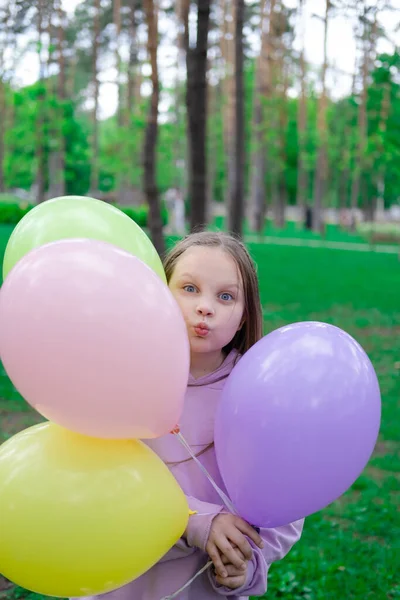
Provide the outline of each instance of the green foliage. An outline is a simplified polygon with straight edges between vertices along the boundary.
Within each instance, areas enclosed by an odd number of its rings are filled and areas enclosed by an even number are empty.
[[[20,202],[20,198],[18,198],[18,196],[12,194],[6,193],[0,193],[0,203],[5,204],[17,204]]]
[[[55,138],[54,130],[62,132],[66,149],[66,163],[65,176],[67,193],[80,195],[88,192],[90,175],[89,148],[89,133],[85,118],[77,119],[75,104],[70,100],[62,102],[53,94],[47,93],[46,87],[38,82],[30,86],[9,92],[11,96],[9,102],[14,106],[14,113],[12,125],[6,132],[6,153],[4,165],[6,186],[10,189],[17,188],[30,189],[35,181],[37,166],[37,145],[41,144],[44,152],[46,165],[45,180],[49,180],[49,168],[48,160],[50,152],[58,142]],[[44,121],[40,133],[38,127],[38,97],[42,95]]]
[[[8,189],[17,188],[30,189],[35,181],[37,170],[37,150],[39,138],[44,150],[46,166],[45,181],[48,186],[50,152],[57,148],[56,132],[62,132],[66,151],[66,169],[65,174],[67,194],[88,194],[90,182],[92,121],[89,114],[80,108],[84,97],[77,92],[73,100],[60,101],[55,94],[50,81],[15,90],[6,85],[6,102],[10,112],[6,121],[6,153],[4,162],[5,180]],[[359,202],[366,200],[370,205],[379,194],[380,184],[384,181],[383,197],[386,207],[396,202],[400,194],[400,54],[378,56],[367,95],[368,140],[364,149]],[[133,114],[123,117],[123,125],[119,124],[116,116],[99,123],[99,187],[102,192],[113,192],[123,185],[141,189],[143,176],[143,144],[149,101],[147,97],[134,107]],[[328,150],[329,176],[325,200],[327,206],[349,205],[352,181],[358,167],[358,149],[359,143],[358,116],[359,106],[357,98],[349,97],[328,104]],[[297,126],[298,112],[298,98],[287,98],[284,108],[280,99],[273,98],[263,102],[266,121],[265,140],[268,144],[266,180],[269,184],[283,172],[289,203],[294,204],[296,200],[299,145]],[[157,153],[157,181],[161,193],[172,186],[183,185],[187,178],[186,118],[184,104],[184,88],[162,90],[171,106],[160,121]],[[210,171],[213,176],[213,197],[217,202],[225,199],[227,187],[228,159],[225,146],[223,116],[227,100],[223,96],[220,83],[212,91],[213,100],[208,122],[208,146]],[[254,141],[253,121],[255,65],[252,59],[245,63],[246,189],[249,192]],[[307,99],[307,127],[305,137],[305,162],[309,180],[308,197],[312,198],[318,139],[316,127],[317,97],[311,87]],[[90,57],[83,50],[76,78],[82,70],[82,81],[75,84],[82,91],[90,79]],[[83,2],[76,18],[82,20],[83,31],[89,27],[89,2]],[[42,131],[38,130],[38,105],[42,106],[44,120]],[[65,35],[76,41],[79,31],[69,28]],[[101,40],[101,52],[105,52],[108,31]],[[278,117],[285,110],[285,127],[283,131]],[[111,18],[106,9],[104,15],[105,22]]]
[[[0,199],[0,224],[15,224],[29,212],[34,206],[25,202],[21,201],[14,203],[3,203]]]
[[[35,205],[20,201],[13,203],[3,203],[0,196],[0,224],[10,224],[14,225],[28,213]],[[144,228],[148,226],[148,208],[146,204],[138,207],[128,207],[116,206],[139,225],[139,226]],[[168,221],[168,213],[164,205],[162,205],[162,211],[161,211],[163,223],[165,226]]]

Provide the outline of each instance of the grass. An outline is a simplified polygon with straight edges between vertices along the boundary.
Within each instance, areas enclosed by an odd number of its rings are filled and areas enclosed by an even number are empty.
[[[395,254],[364,253],[316,248],[250,244],[249,248],[258,265],[266,332],[287,323],[306,320],[321,320],[341,327],[353,335],[367,351],[377,371],[382,392],[383,408],[380,438],[373,457],[362,475],[345,495],[323,511],[307,519],[302,538],[285,560],[272,566],[270,570],[268,600],[275,600],[285,597],[291,600],[394,600],[400,597],[400,520],[398,511],[400,483],[400,299],[400,262]],[[3,438],[29,425],[35,417],[12,387],[4,372],[0,368],[0,414]],[[30,600],[38,599],[20,588],[14,588],[0,595],[9,600],[30,596]],[[10,229],[0,228],[0,247],[4,248]]]
[[[276,228],[272,220],[267,219],[261,236],[270,236],[276,238],[286,239],[290,238],[300,239],[309,241],[313,240],[327,242],[364,244],[369,242],[369,229],[361,226],[357,230],[353,232],[343,229],[334,223],[326,223],[323,233],[315,232],[304,228],[304,222],[286,221],[284,228]],[[398,244],[399,236],[394,236],[393,231],[400,229],[397,224],[384,225],[374,224],[374,230],[384,232],[390,233],[387,243],[395,245]],[[217,216],[214,220],[213,226],[218,229],[224,229],[225,218],[221,216]],[[245,223],[244,228],[245,235],[249,235],[254,239],[258,235],[251,231],[247,223]],[[386,243],[383,237],[381,242]]]
[[[9,193],[0,193],[0,203],[13,204],[18,204],[22,201],[19,197]]]
[[[341,327],[353,335],[367,351],[377,371],[382,392],[383,408],[380,439],[373,457],[362,475],[344,496],[325,510],[307,519],[303,537],[285,560],[273,566],[270,573],[268,600],[285,596],[293,600],[343,600],[372,598],[379,600],[400,598],[400,520],[398,510],[400,495],[400,424],[399,419],[400,393],[400,264],[396,255],[389,255],[320,249],[249,245],[258,264],[266,330],[272,330],[286,323],[307,320],[321,320]]]

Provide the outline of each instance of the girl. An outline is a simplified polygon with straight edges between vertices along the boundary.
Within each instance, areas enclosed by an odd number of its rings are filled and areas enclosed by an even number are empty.
[[[262,335],[262,316],[256,271],[249,255],[243,244],[233,237],[222,233],[202,232],[189,235],[175,246],[165,259],[165,270],[170,289],[181,309],[187,326],[191,352],[191,369],[180,430],[194,453],[220,488],[225,490],[216,462],[213,441],[214,416],[225,381],[237,361]],[[261,534],[240,518],[229,513],[222,504],[218,494],[175,436],[170,434],[147,443],[169,467],[186,494],[192,514],[184,536],[152,569],[130,584],[108,594],[109,600],[160,600],[172,595],[203,569],[202,573],[177,595],[178,600],[209,600],[228,597],[244,600],[251,595],[261,595],[266,593],[268,568],[273,562],[284,557],[301,535],[303,521],[279,528],[261,530]],[[213,568],[205,568],[211,557]]]

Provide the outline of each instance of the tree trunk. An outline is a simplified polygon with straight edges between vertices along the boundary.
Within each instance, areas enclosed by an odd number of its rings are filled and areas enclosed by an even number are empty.
[[[387,122],[390,114],[391,106],[391,83],[389,74],[389,80],[383,83],[382,99],[379,116],[377,139],[377,143],[374,155],[371,162],[371,170],[375,175],[373,179],[375,184],[376,193],[369,203],[367,212],[370,221],[374,221],[376,217],[376,211],[378,207],[382,211],[384,208],[386,171],[386,163],[383,157],[385,157],[385,140],[387,129]]]
[[[366,36],[367,54],[367,78],[371,69],[373,69],[376,52],[376,48],[378,33],[378,13],[385,6],[385,2],[381,3],[377,2],[374,8],[374,19],[370,26],[368,36]],[[365,175],[362,179],[361,196],[364,214],[367,221],[374,221],[377,207],[377,194],[375,193],[370,197]],[[365,110],[365,143],[364,150],[368,145],[368,125],[367,102],[367,97],[366,95]],[[362,164],[366,172],[373,167],[369,156],[365,156],[365,150]],[[382,119],[382,109],[384,112],[384,117],[386,117],[385,112],[387,107],[385,107],[385,99],[383,99],[381,110],[380,119]],[[378,179],[379,185],[385,184]],[[376,181],[375,176],[372,179]]]
[[[327,146],[328,142],[327,121],[327,100],[326,77],[328,64],[327,45],[329,14],[331,7],[331,0],[326,0],[325,16],[324,21],[324,56],[321,76],[322,90],[318,106],[317,122],[318,142],[318,149],[314,185],[314,206],[312,222],[313,231],[321,232],[323,227],[322,210],[323,200],[325,195],[328,172],[327,174]]]
[[[5,86],[2,77],[2,71],[0,77],[0,138],[0,193],[5,192],[5,174],[4,170],[5,148],[5,134],[6,112]]]
[[[99,189],[99,166],[98,162],[99,158],[99,130],[98,117],[99,95],[98,61],[99,49],[100,25],[100,12],[101,0],[94,0],[94,13],[93,36],[92,80],[93,90],[93,98],[94,104],[92,114],[92,145],[91,170],[90,187],[91,193],[96,195]]]
[[[218,161],[217,135],[215,130],[214,119],[218,109],[217,100],[217,94],[218,86],[211,83],[208,77],[208,101],[207,108],[208,112],[207,117],[208,158],[207,177],[207,192],[206,215],[206,221],[209,222],[213,215],[212,211],[214,202],[214,187]],[[211,63],[209,60],[208,72],[210,72],[212,68]]]
[[[44,146],[45,142],[45,101],[46,97],[45,80],[45,63],[43,57],[43,52],[42,48],[43,44],[44,24],[44,4],[43,0],[38,0],[37,11],[38,35],[39,81],[38,79],[39,90],[37,98],[36,136],[36,160],[37,164],[36,181],[36,199],[38,204],[45,200],[45,184],[46,162],[45,150]]]
[[[298,152],[297,175],[297,182],[296,203],[301,215],[305,214],[304,213],[308,197],[309,176],[306,163],[306,142],[307,120],[307,100],[306,79],[307,73],[306,69],[305,50],[305,18],[303,6],[305,0],[300,0],[301,22],[301,32],[302,44],[300,56],[300,87],[301,89],[298,104],[297,129],[298,137]]]
[[[191,203],[190,220],[191,231],[204,227],[206,222],[207,177],[206,140],[207,94],[207,83],[206,79],[207,67],[208,34],[209,28],[211,0],[198,0],[197,41],[195,48],[188,48],[187,57],[187,109],[189,125],[191,167],[190,172],[189,194]]]
[[[234,175],[234,186],[231,193],[231,205],[229,213],[228,225],[230,230],[237,235],[242,236],[244,213],[244,175],[245,153],[245,135],[244,124],[245,120],[244,107],[244,58],[243,37],[244,15],[244,0],[236,0],[235,13],[235,149],[234,162],[235,166]]]
[[[8,89],[12,87],[12,80],[15,73],[18,59],[18,52],[17,50],[18,38],[13,29],[14,19],[13,12],[16,7],[15,2],[11,1],[6,4],[2,18],[2,31],[4,35],[4,42],[2,42],[0,49],[0,156],[0,191],[5,191],[7,188],[7,182],[4,162],[6,158],[7,152],[11,157],[15,152],[15,140],[13,144],[13,137],[7,139],[6,133],[15,127],[15,104],[12,91],[8,98]],[[15,58],[8,65],[8,69],[5,61],[6,51]]]
[[[7,118],[6,93],[5,86],[6,74],[5,72],[6,68],[4,59],[8,46],[7,34],[10,28],[9,26],[10,12],[10,6],[9,4],[4,13],[1,14],[2,26],[2,30],[0,33],[5,33],[5,38],[4,43],[1,43],[0,48],[0,193],[5,191],[5,172],[4,168],[5,152],[5,138]]]
[[[114,41],[114,61],[116,72],[117,104],[117,109],[116,113],[117,119],[117,129],[118,137],[122,135],[124,122],[126,119],[126,110],[124,110],[124,104],[122,94],[121,73],[122,67],[122,63],[120,51],[122,23],[121,16],[121,0],[113,0]],[[117,202],[122,205],[131,196],[128,183],[129,175],[129,168],[125,148],[125,144],[120,144],[117,149],[119,168],[116,174],[116,179],[115,181]],[[130,163],[131,157],[128,158]]]
[[[380,134],[380,143],[377,152],[378,156],[384,156],[385,149],[384,146],[384,140],[387,130],[387,122],[389,117],[391,106],[391,86],[389,81],[384,87],[381,107],[379,128]],[[386,166],[384,161],[380,169],[378,169],[377,178],[378,200],[380,200],[383,207],[384,203],[385,179],[386,171]]]
[[[277,174],[276,178],[277,186],[277,193],[274,205],[274,223],[277,228],[283,228],[286,222],[287,190],[285,172],[287,162],[286,147],[286,139],[288,116],[287,97],[287,93],[289,85],[289,76],[285,64],[285,48],[283,42],[282,35],[279,39],[281,50],[281,57],[279,63],[279,77],[281,80],[282,92],[280,95],[278,105],[279,121],[278,126],[279,136],[278,147]]]
[[[130,38],[128,71],[127,88],[127,97],[126,110],[124,114],[124,125],[127,126],[131,120],[134,108],[135,94],[135,80],[137,73],[136,73],[138,62],[137,30],[136,9],[136,0],[131,0],[130,5],[130,19],[129,34]]]
[[[368,139],[367,101],[368,97],[368,76],[371,64],[371,58],[375,48],[376,41],[378,8],[375,6],[375,18],[372,24],[368,21],[368,14],[370,7],[364,2],[362,6],[363,10],[360,16],[360,21],[362,29],[363,57],[362,64],[362,90],[360,100],[358,115],[358,145],[356,153],[356,162],[352,184],[351,195],[351,207],[353,211],[357,208],[360,195],[362,199],[361,205],[364,207],[365,202],[363,176],[365,169],[365,152],[367,147]],[[368,30],[368,26],[371,26],[371,31]],[[353,219],[353,224],[355,224],[355,219]]]
[[[48,107],[49,133],[48,197],[52,198],[65,195],[64,150],[63,125],[63,103],[65,99],[65,81],[64,50],[63,46],[64,38],[64,30],[65,26],[62,8],[60,0],[51,1],[48,28],[49,41],[48,64],[48,72],[51,73],[51,67],[56,61],[52,53],[56,48],[58,52],[58,63],[59,73],[57,79],[49,79],[47,87],[50,95],[56,99],[55,105]],[[53,25],[51,20],[54,16],[58,22],[57,25]]]
[[[273,27],[276,0],[270,0],[269,11],[269,24],[266,28],[265,4],[264,0],[261,7],[261,50],[256,64],[254,110],[253,114],[254,148],[252,157],[250,213],[250,222],[253,229],[259,233],[263,230],[265,218],[267,199],[267,189],[265,183],[265,179],[267,167],[267,146],[265,138],[265,134],[267,127],[266,111],[264,106],[266,99],[270,97],[272,90],[272,79]]]
[[[148,30],[148,53],[150,58],[151,68],[151,73],[152,91],[146,129],[144,149],[144,190],[146,195],[149,208],[149,226],[153,242],[159,254],[162,255],[165,250],[162,221],[160,208],[156,178],[156,154],[158,131],[159,80],[158,74],[157,55],[157,46],[158,42],[157,29],[158,31],[156,9],[154,5],[154,0],[144,0],[144,7]]]
[[[221,54],[224,64],[223,93],[223,109],[222,114],[225,158],[225,169],[226,175],[224,197],[226,206],[229,207],[235,183],[235,84],[234,76],[235,66],[235,29],[236,15],[235,17],[236,4],[235,0],[222,0],[222,9],[223,21],[221,41]]]
[[[182,98],[182,104],[185,105],[187,125],[185,129],[186,138],[182,143],[185,147],[186,151],[184,154],[182,182],[181,181],[182,193],[184,198],[190,197],[191,190],[190,185],[192,179],[191,140],[189,124],[189,114],[188,110],[189,102],[189,85],[187,79],[189,60],[189,22],[190,0],[179,0],[176,5],[176,10],[179,24],[178,27],[178,58],[177,71],[184,73],[186,70],[186,89],[183,85],[183,91],[179,98]]]
[[[350,105],[349,107],[349,112],[344,130],[343,147],[342,151],[343,153],[343,165],[339,175],[339,186],[338,190],[339,202],[339,211],[343,212],[348,207],[350,198],[349,195],[351,176],[351,159],[353,150],[351,141],[352,137],[352,130],[353,126],[351,121],[352,113]],[[355,97],[355,92],[357,69],[357,58],[356,58],[352,80],[351,97]]]
[[[117,123],[120,128],[122,125],[122,121],[123,101],[122,96],[121,73],[122,62],[120,53],[121,35],[121,0],[113,0],[113,16],[115,32],[114,42],[115,44],[114,50],[115,56],[116,82],[117,90]]]
[[[58,96],[60,105],[59,112],[59,142],[57,166],[57,170],[59,174],[59,186],[58,195],[64,195],[66,192],[66,142],[63,129],[64,122],[66,117],[65,112],[65,104],[67,95],[66,90],[66,74],[64,48],[65,40],[66,16],[62,8],[62,1],[58,0],[58,14],[59,18],[58,35],[59,68],[58,83]]]
[[[175,187],[179,195],[185,198],[187,194],[187,186],[188,182],[187,169],[190,162],[187,157],[188,147],[188,133],[187,129],[184,125],[186,117],[184,113],[185,99],[185,88],[183,78],[186,67],[186,55],[189,43],[188,38],[188,34],[189,0],[181,0],[176,3],[176,11],[177,35],[176,42],[178,50],[177,55],[175,87],[175,114],[176,136],[174,140],[174,159],[176,171]],[[182,134],[182,130],[186,131],[186,138]]]
[[[362,90],[360,98],[360,102],[358,112],[358,145],[356,155],[356,161],[352,183],[351,192],[351,208],[353,212],[357,208],[360,191],[361,179],[363,171],[364,153],[367,141],[367,90],[368,64],[367,51],[365,47],[365,50],[362,67]]]
[[[122,61],[119,49],[120,38],[122,26],[120,13],[121,9],[120,0],[117,0],[114,6],[114,22],[116,30],[116,40],[115,61],[117,66],[118,74],[117,84],[118,88],[118,105],[117,122],[120,132],[129,132],[129,137],[133,140],[137,134],[133,118],[137,98],[135,87],[138,80],[138,57],[137,18],[136,14],[137,6],[137,0],[130,0],[127,8],[129,8],[129,17],[127,30],[129,34],[129,55],[127,69],[127,81],[125,98],[122,98],[122,91],[123,87],[121,81]],[[133,154],[128,142],[120,147],[120,164],[122,169],[122,173],[118,173],[116,184],[117,192],[117,202],[123,205],[129,203],[141,204],[140,194],[135,194],[131,177],[131,164],[133,161]]]

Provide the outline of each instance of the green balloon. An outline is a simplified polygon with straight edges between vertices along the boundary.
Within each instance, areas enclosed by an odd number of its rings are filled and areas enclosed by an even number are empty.
[[[146,234],[133,220],[118,209],[102,201],[88,197],[72,196],[65,196],[52,199],[38,205],[26,214],[15,228],[8,242],[4,256],[3,269],[3,275],[4,279],[16,263],[26,254],[35,248],[54,241],[69,238],[88,238],[108,242],[136,256],[150,267],[166,282],[166,278],[161,260],[154,246]]]

